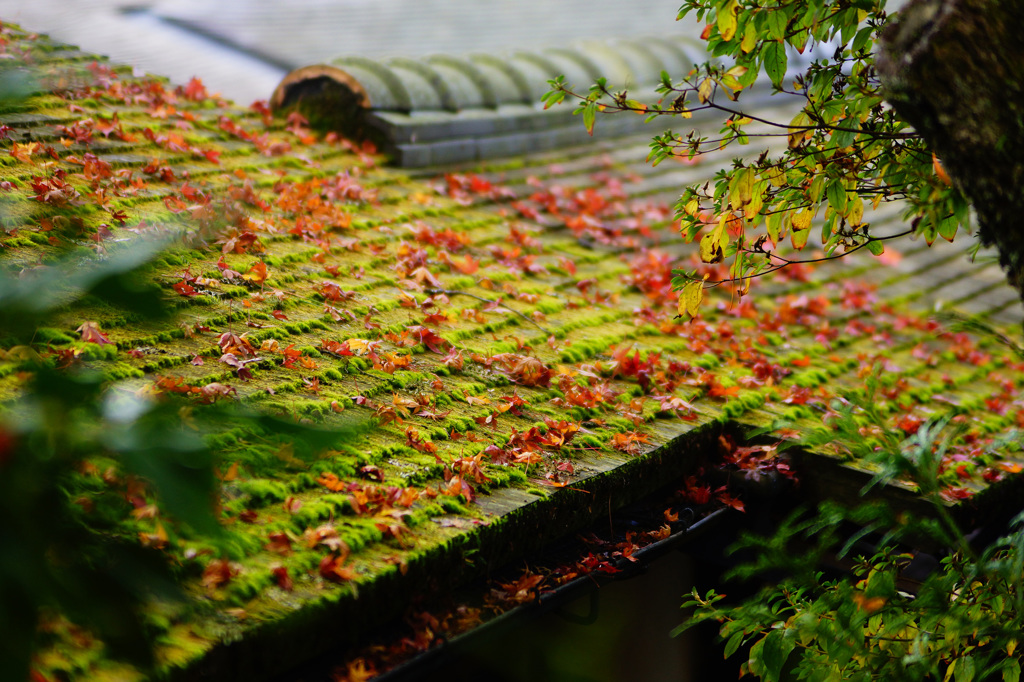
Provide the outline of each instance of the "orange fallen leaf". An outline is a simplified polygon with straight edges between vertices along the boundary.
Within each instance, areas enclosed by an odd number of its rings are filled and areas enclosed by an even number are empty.
[[[355,570],[350,566],[344,566],[345,557],[333,554],[327,556],[322,559],[319,565],[318,571],[321,577],[332,582],[345,582],[353,579],[357,576]]]
[[[265,263],[261,261],[259,261],[252,266],[247,273],[243,274],[242,278],[255,284],[262,286],[268,278],[268,269]]]

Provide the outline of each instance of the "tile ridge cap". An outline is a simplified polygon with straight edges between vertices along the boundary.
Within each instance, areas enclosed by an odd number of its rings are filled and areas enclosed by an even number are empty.
[[[290,89],[302,82],[320,78],[327,78],[349,89],[356,98],[361,108],[371,108],[373,104],[371,97],[362,84],[353,76],[339,67],[321,63],[298,68],[287,73],[275,88],[270,98],[269,103],[272,108],[277,109],[289,105],[289,93]]]

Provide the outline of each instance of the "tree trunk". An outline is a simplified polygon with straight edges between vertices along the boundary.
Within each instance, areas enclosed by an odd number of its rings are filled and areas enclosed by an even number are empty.
[[[1024,296],[1024,36],[1024,0],[911,0],[883,32],[877,66],[886,97],[898,113],[922,135],[976,211],[982,243],[996,247],[1010,283]]]

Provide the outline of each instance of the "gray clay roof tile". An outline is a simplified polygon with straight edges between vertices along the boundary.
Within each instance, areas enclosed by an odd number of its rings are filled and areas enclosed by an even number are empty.
[[[682,75],[705,56],[701,45],[682,38],[653,37],[641,40],[589,41],[535,51],[518,51],[505,55],[477,54],[464,56],[436,55],[422,59],[341,57],[328,64],[301,68],[285,76],[271,101],[278,109],[297,106],[319,124],[341,130],[350,135],[373,137],[398,165],[407,166],[480,160],[497,156],[580,143],[590,138],[568,104],[544,110],[540,99],[550,88],[549,81],[561,75],[576,90],[585,91],[598,78],[605,77],[613,90],[629,89],[634,97],[654,99],[662,71]],[[643,125],[643,117],[624,116],[601,122],[599,134],[604,137],[634,132]],[[334,106],[339,98],[356,106]]]

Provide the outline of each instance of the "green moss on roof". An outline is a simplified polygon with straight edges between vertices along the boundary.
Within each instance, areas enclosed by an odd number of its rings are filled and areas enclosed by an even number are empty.
[[[670,272],[692,254],[670,227],[668,206],[632,201],[608,172],[582,189],[566,183],[556,167],[521,164],[534,178],[517,192],[500,184],[497,170],[421,181],[387,168],[372,147],[310,132],[298,115],[284,119],[210,98],[198,80],[180,88],[90,60],[67,61],[47,41],[4,26],[8,43],[26,50],[40,76],[37,92],[0,119],[8,128],[0,145],[4,229],[0,233],[0,268],[12,276],[70,256],[88,262],[132,247],[141,236],[161,236],[176,244],[153,263],[148,279],[163,290],[172,313],[164,323],[145,322],[97,300],[83,299],[29,339],[3,339],[0,349],[0,400],[7,411],[21,387],[14,345],[28,341],[40,353],[104,375],[113,384],[164,400],[178,400],[185,414],[203,415],[204,398],[220,393],[273,414],[347,431],[313,460],[299,458],[285,435],[226,424],[210,441],[222,460],[222,520],[238,540],[228,580],[212,588],[199,577],[217,560],[174,532],[158,543],[191,578],[192,603],[182,608],[152,607],[164,675],[174,679],[207,672],[221,679],[259,677],[398,614],[406,601],[434,579],[452,585],[522,552],[584,524],[608,506],[641,495],[672,473],[683,473],[731,420],[765,423],[773,418],[819,423],[838,387],[856,388],[868,373],[882,371],[885,408],[894,421],[952,403],[978,439],[1021,422],[1019,361],[973,336],[951,333],[908,311],[845,298],[842,271],[822,269],[814,285],[789,281],[732,307],[726,291],[700,320],[678,320]],[[47,625],[56,643],[37,658],[43,674],[94,677],[134,674],[56,615]],[[1005,452],[970,467],[963,484],[977,489],[1017,468],[1018,452]],[[159,517],[128,522],[145,542],[157,542]],[[88,321],[114,344],[88,343],[77,330]],[[338,553],[347,546],[343,573],[324,572],[320,563]],[[273,576],[280,567],[295,581],[289,591]],[[575,463],[575,475],[557,468],[566,458]]]

